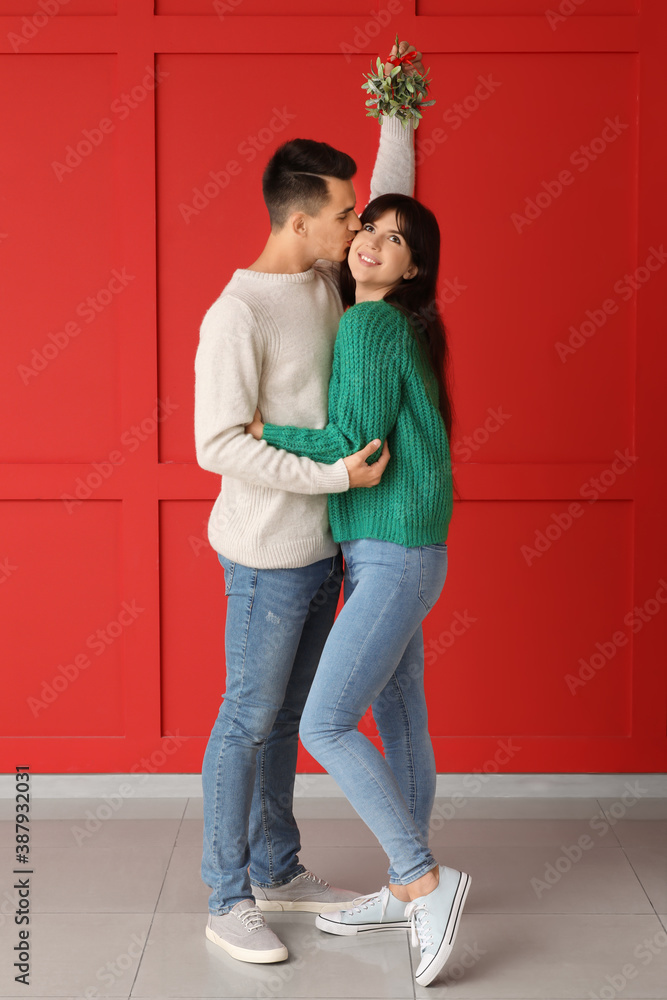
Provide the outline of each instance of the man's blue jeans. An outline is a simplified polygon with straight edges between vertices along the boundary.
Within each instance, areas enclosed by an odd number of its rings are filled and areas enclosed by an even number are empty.
[[[253,897],[249,879],[262,886],[283,884],[305,870],[298,860],[300,836],[292,810],[300,717],[325,643],[334,620],[342,579],[342,556],[338,555],[295,569],[256,569],[218,557],[224,570],[227,611],[225,637],[226,691],[207,745],[202,766],[204,834],[201,876],[210,889],[209,912],[217,914],[228,912],[237,901]]]
[[[344,605],[329,634],[301,720],[300,733],[304,746],[332,775],[362,819],[375,834],[390,860],[390,882],[407,885],[433,868],[436,863],[428,847],[429,824],[435,791],[435,763],[428,729],[423,680],[424,654],[421,622],[435,604],[443,588],[447,571],[447,543],[410,547],[370,538],[340,543],[345,560]],[[357,727],[370,704],[385,750],[385,757]]]

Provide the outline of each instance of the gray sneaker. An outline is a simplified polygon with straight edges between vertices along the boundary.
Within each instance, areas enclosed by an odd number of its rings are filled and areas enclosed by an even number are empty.
[[[262,887],[251,884],[257,907],[265,911],[297,910],[318,913],[341,910],[341,904],[348,903],[359,897],[359,893],[333,887],[327,882],[306,870],[284,885],[272,887]]]
[[[251,899],[244,899],[235,904],[230,911],[223,915],[209,914],[205,937],[222,948],[237,960],[255,963],[269,963],[282,961],[288,958],[287,949],[267,924],[263,915]]]

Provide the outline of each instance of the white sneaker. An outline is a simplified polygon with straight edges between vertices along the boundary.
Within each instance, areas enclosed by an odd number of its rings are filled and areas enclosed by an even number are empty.
[[[352,935],[363,932],[370,932],[391,929],[407,929],[411,926],[410,920],[405,918],[405,909],[407,904],[397,899],[385,885],[379,892],[356,898],[349,909],[320,914],[316,918],[315,923],[318,928],[328,933],[343,935]]]
[[[262,913],[249,898],[240,901],[225,914],[209,914],[205,937],[222,948],[234,958],[240,961],[256,963],[269,963],[282,961],[288,958],[288,950],[268,926]]]
[[[445,964],[452,950],[464,904],[471,882],[471,877],[466,873],[444,866],[439,866],[439,883],[434,891],[407,904],[404,915],[410,919],[412,928],[412,945],[419,944],[421,949],[421,961],[415,976],[417,984],[428,985],[438,974]]]

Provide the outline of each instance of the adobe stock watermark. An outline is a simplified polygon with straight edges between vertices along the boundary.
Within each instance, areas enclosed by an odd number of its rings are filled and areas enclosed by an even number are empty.
[[[285,997],[285,988],[294,978],[295,974],[305,969],[307,962],[307,956],[315,954],[321,950],[324,935],[316,930],[310,930],[303,935],[299,937],[299,956],[291,957],[288,963],[272,965],[263,979],[262,984],[257,987],[256,997],[260,1000],[268,1000],[279,995]]]
[[[201,212],[229,186],[233,177],[239,176],[243,170],[243,164],[237,159],[230,159],[221,171],[210,170],[208,174],[209,180],[205,181],[202,186],[193,188],[193,196],[190,203],[179,202],[178,209],[181,217],[186,224],[190,224],[191,220],[199,216]],[[248,135],[237,144],[237,153],[247,164],[251,162],[272,143],[275,137],[284,130],[288,123],[296,119],[296,115],[288,111],[287,107],[278,108],[273,106],[273,114],[267,125],[259,129],[256,134]]]
[[[471,772],[463,776],[461,783],[472,796],[478,794],[489,780],[491,774],[499,773],[502,766],[509,764],[522,747],[514,744],[513,737],[509,741],[502,739],[497,741],[497,748],[494,754],[484,762],[481,768],[476,768]],[[455,818],[457,812],[463,808],[469,800],[469,797],[456,793],[447,801],[441,802],[435,801],[428,829],[432,832],[441,830],[447,822]]]
[[[485,76],[477,75],[478,82],[473,92],[467,95],[460,101],[452,105],[443,112],[441,119],[449,128],[451,132],[457,131],[488,99],[502,85],[501,81],[494,80],[492,73]],[[449,138],[449,132],[442,128],[436,126],[427,137],[415,139],[415,165],[420,166],[429,157]]]
[[[619,303],[613,298],[606,298],[598,308],[592,310],[587,309],[585,313],[587,318],[577,327],[569,325],[570,336],[566,344],[558,340],[554,346],[559,359],[564,363],[587,343],[606,323],[609,317],[619,311]],[[613,288],[619,298],[626,302],[650,279],[652,275],[661,269],[667,259],[667,255],[662,244],[659,248],[649,247],[649,253],[644,262],[631,274],[625,274],[614,283]]]
[[[30,695],[25,700],[35,718],[57,700],[93,663],[87,652],[81,651],[73,656],[69,662],[59,663],[50,681],[44,680],[38,696]],[[124,600],[116,617],[90,634],[85,641],[85,647],[98,657],[103,655],[129,627],[133,625],[139,616],[145,609],[137,605],[136,598],[130,601]]]
[[[589,996],[595,1000],[613,1000],[625,990],[631,980],[636,979],[641,969],[633,962],[626,962],[618,971],[604,976],[606,986],[598,987],[599,993],[589,989]],[[667,932],[661,928],[651,937],[645,939],[634,947],[632,955],[645,966],[651,963],[667,946]]]
[[[195,556],[199,556],[202,550],[209,551],[212,547],[208,538],[208,526],[209,516],[202,518],[202,530],[199,535],[193,534],[188,535],[188,542]]]
[[[431,666],[454,645],[457,639],[466,634],[472,625],[478,621],[477,617],[472,616],[466,608],[463,612],[455,611],[447,627],[440,631],[437,638],[430,638],[425,644],[425,666]]]
[[[112,101],[109,110],[117,119],[106,116],[102,118],[91,128],[84,128],[81,133],[81,138],[77,140],[75,145],[70,144],[66,146],[63,161],[52,160],[51,167],[57,179],[60,183],[88,158],[95,150],[101,146],[107,136],[114,132],[119,121],[125,121],[136,108],[140,106],[164,79],[170,75],[167,71],[146,65],[146,72],[140,83],[133,86],[129,92],[124,92]]]
[[[521,545],[520,550],[528,567],[540,558],[569,530],[577,519],[581,518],[588,508],[577,501],[568,504],[567,511],[560,513],[552,513],[549,522],[545,528],[536,530],[533,545]],[[616,482],[624,474],[638,461],[638,456],[631,455],[627,447],[623,453],[617,448],[615,452],[616,457],[609,468],[604,470],[598,477],[591,477],[580,487],[579,492],[589,505],[596,503]]]
[[[30,380],[36,377],[48,367],[50,363],[62,354],[82,331],[81,325],[76,320],[68,320],[61,330],[47,333],[47,342],[39,349],[33,347],[29,364],[17,364],[17,373],[24,385],[30,384]],[[128,273],[124,266],[120,271],[114,267],[111,272],[112,276],[105,286],[79,302],[74,311],[86,324],[91,324],[128,285],[136,276]]]
[[[532,877],[529,882],[538,900],[580,861],[584,854],[598,843],[589,834],[585,833],[579,836],[573,845],[561,845],[561,854],[553,861],[547,862],[541,877]],[[630,808],[638,802],[642,796],[647,794],[649,790],[642,787],[638,780],[633,783],[625,782],[625,790],[607,811],[608,815],[602,810],[597,813],[589,820],[588,827],[601,839],[619,820],[624,818]]]
[[[350,64],[352,55],[357,55],[367,51],[372,40],[378,37],[383,30],[388,27],[394,17],[403,12],[404,8],[400,0],[389,0],[385,8],[380,9],[376,12],[371,10],[371,17],[362,25],[356,27],[351,42],[341,41],[339,45],[347,63]]]
[[[462,284],[457,276],[453,279],[445,279],[441,284],[439,293],[433,301],[422,307],[418,311],[418,315],[428,321],[436,318],[437,315],[443,311],[443,306],[454,303],[463,292],[468,289],[467,285]]]
[[[18,570],[18,566],[10,563],[9,558],[5,557],[0,564],[0,584],[3,584],[8,581],[13,574]]]
[[[561,0],[556,10],[548,9],[545,12],[545,17],[552,31],[555,31],[559,24],[565,22],[576,10],[576,9],[584,4],[587,0]]]
[[[77,846],[81,846],[84,842],[97,834],[106,822],[118,814],[128,799],[134,797],[151,774],[158,773],[170,757],[179,751],[183,744],[189,741],[190,737],[182,736],[178,730],[174,733],[168,730],[164,735],[159,748],[130,767],[129,773],[142,775],[141,779],[133,784],[122,782],[115,793],[104,797],[102,801],[94,810],[86,809],[84,813],[85,822],[80,821],[70,827],[70,832]]]
[[[14,53],[19,52],[21,48],[34,39],[41,29],[50,23],[51,19],[57,14],[62,6],[66,6],[69,0],[36,0],[36,11],[30,16],[23,16],[21,23],[21,33],[7,32],[7,38]]]
[[[130,937],[128,947],[112,959],[106,962],[95,971],[95,978],[101,986],[88,986],[80,995],[87,1000],[95,1000],[100,997],[109,996],[108,990],[141,958],[147,937],[134,933]],[[100,993],[101,987],[104,987],[104,992]]]
[[[580,666],[576,675],[567,672],[564,679],[568,689],[573,696],[600,672],[602,668],[613,659],[620,648],[628,645],[629,637],[628,632],[618,629],[607,640],[595,643],[595,650],[586,661],[582,656],[578,661]],[[654,595],[646,600],[642,606],[635,606],[624,615],[623,623],[634,634],[638,633],[646,623],[651,622],[667,603],[667,581],[663,577],[658,581],[659,585]]]
[[[91,471],[85,477],[77,476],[72,493],[61,493],[60,497],[68,514],[72,514],[76,508],[90,498],[95,490],[111,477],[117,468],[125,463],[127,455],[134,452],[157,431],[158,425],[166,420],[179,406],[168,398],[164,401],[160,399],[151,414],[122,432],[120,439],[123,450],[113,449],[103,461],[91,463]]]
[[[239,7],[240,7],[245,0],[212,0],[213,9],[220,21],[224,21],[225,15],[232,13]]]
[[[467,461],[488,441],[491,436],[499,431],[511,417],[511,414],[504,413],[501,404],[495,409],[487,408],[487,416],[482,425],[478,426],[470,435],[465,435],[454,443],[452,447],[452,455],[463,461]]]
[[[562,169],[556,178],[541,182],[541,190],[532,198],[526,198],[522,214],[517,212],[511,213],[510,219],[519,235],[535,221],[564,193],[565,189],[573,184],[576,178],[570,170]],[[604,119],[604,126],[600,135],[590,140],[588,144],[579,146],[570,154],[569,162],[580,173],[584,172],[622,135],[629,125],[621,122],[618,115],[613,120],[608,117]]]

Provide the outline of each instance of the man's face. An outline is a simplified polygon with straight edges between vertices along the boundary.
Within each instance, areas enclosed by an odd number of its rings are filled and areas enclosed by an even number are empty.
[[[361,227],[360,221],[355,211],[356,197],[352,181],[330,177],[326,177],[330,196],[329,200],[317,216],[306,216],[310,249],[314,259],[324,259],[341,262],[346,258],[350,244]]]

